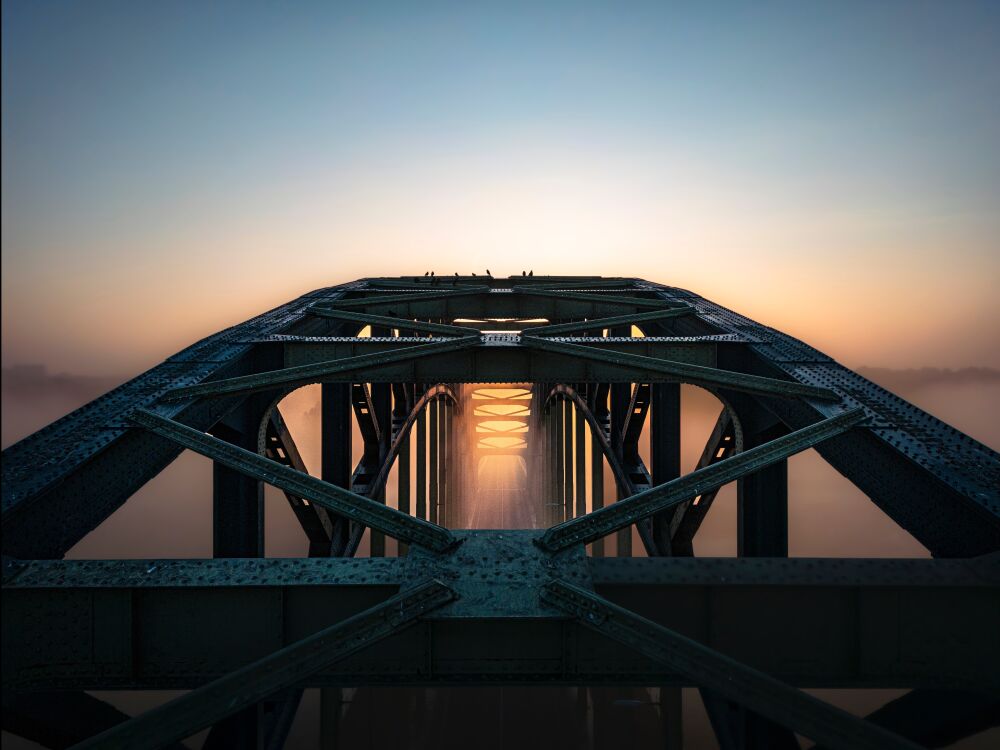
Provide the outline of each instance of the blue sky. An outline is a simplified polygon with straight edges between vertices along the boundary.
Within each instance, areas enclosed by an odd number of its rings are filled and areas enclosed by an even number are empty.
[[[42,361],[56,369],[129,371],[147,367],[198,337],[308,289],[364,275],[482,270],[629,274],[686,286],[817,344],[849,365],[1000,364],[1000,346],[975,340],[1000,314],[995,293],[1000,267],[1000,3],[969,2],[609,4],[279,4],[12,2],[3,4],[3,363]]]

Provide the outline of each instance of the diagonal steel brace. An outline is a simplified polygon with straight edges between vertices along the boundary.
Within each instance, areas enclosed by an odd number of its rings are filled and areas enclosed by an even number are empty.
[[[291,687],[324,668],[412,625],[423,615],[453,600],[456,594],[443,583],[433,580],[407,590],[367,610],[313,634],[250,664],[74,746],[74,750],[116,750],[120,748],[160,748],[182,739],[283,689]]]
[[[549,528],[537,543],[550,550],[560,550],[576,544],[589,543],[705,492],[752,473],[791,456],[850,429],[864,419],[865,413],[862,408],[857,408],[806,427],[731,457],[584,515]]]
[[[244,474],[262,481],[399,540],[437,551],[447,550],[457,543],[456,538],[445,528],[412,516],[254,453],[165,417],[141,409],[133,412],[131,419],[139,426]]]
[[[918,745],[828,704],[747,665],[612,603],[586,589],[554,579],[540,589],[541,599],[593,630],[633,649],[651,659],[669,667],[685,678],[834,750],[917,750]]]
[[[648,379],[648,372],[658,372],[670,376],[670,379],[707,387],[721,387],[757,395],[790,398],[807,398],[831,401],[838,401],[841,397],[830,389],[739,372],[678,362],[629,353],[608,351],[593,346],[557,341],[538,337],[533,333],[524,332],[521,337],[521,343],[525,346],[592,360],[637,371],[636,380]]]
[[[175,401],[208,396],[212,397],[238,395],[281,388],[293,388],[322,381],[324,376],[372,368],[463,349],[479,345],[482,339],[477,333],[463,337],[351,357],[324,362],[247,375],[172,389],[161,398],[165,401]]]

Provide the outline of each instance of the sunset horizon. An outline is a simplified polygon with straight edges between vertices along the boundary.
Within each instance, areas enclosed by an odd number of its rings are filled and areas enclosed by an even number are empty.
[[[5,0],[1,9],[0,437],[3,494],[3,750],[337,750],[344,748],[527,750],[987,750],[1000,742],[1000,1],[973,0],[637,2],[422,3],[94,0]]]

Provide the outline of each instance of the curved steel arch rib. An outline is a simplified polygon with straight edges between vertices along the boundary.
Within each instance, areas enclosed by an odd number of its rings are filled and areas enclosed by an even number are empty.
[[[404,423],[400,427],[376,476],[366,490],[366,497],[372,498],[377,496],[385,486],[392,468],[413,426],[423,409],[434,399],[443,398],[452,402],[453,406],[458,406],[459,402],[453,391],[449,386],[442,384],[435,384],[424,393],[414,404]],[[360,544],[365,528],[363,524],[352,524],[351,530],[346,549],[348,555],[353,555]]]
[[[603,430],[586,401],[570,386],[563,384],[556,384],[544,400],[543,408],[547,409],[553,399],[559,397],[569,399],[575,404],[591,427],[592,435],[598,442],[615,478],[616,485],[623,496],[631,496],[635,490],[621,462],[618,458],[610,444]]]
[[[383,464],[368,490],[370,496],[376,495],[385,485],[392,467],[421,411],[434,399],[441,398],[451,401],[453,406],[458,407],[459,401],[451,388],[443,384],[436,384],[427,390],[414,405],[398,432],[390,447]]]

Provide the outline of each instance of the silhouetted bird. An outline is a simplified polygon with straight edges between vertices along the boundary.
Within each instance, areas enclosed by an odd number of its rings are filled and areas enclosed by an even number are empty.
[[[426,270],[424,276],[426,277],[430,275],[430,272]]]
[[[486,272],[487,276],[491,277],[492,279],[492,275],[489,269],[486,269]]]
[[[522,270],[522,275],[523,277],[527,275],[526,272],[527,271]]]
[[[435,273],[434,271],[431,271],[430,274],[431,277],[434,277]]]
[[[530,272],[529,270],[528,276],[533,276],[533,270],[531,270]]]

